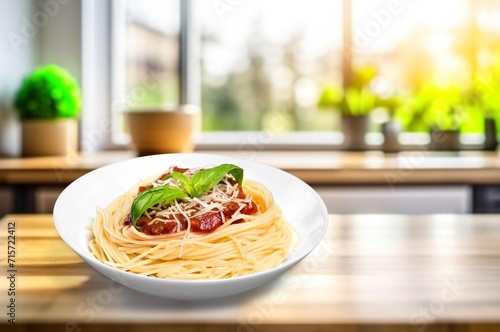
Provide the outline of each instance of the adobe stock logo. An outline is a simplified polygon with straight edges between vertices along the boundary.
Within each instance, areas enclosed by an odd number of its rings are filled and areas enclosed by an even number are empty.
[[[226,13],[229,13],[234,11],[237,7],[241,5],[242,1],[243,0],[216,0],[212,2],[212,6],[213,8],[216,12],[220,20],[224,21],[226,17]]]
[[[388,3],[386,8],[376,11],[372,11],[370,15],[372,19],[368,22],[361,28],[359,27],[355,29],[354,39],[353,41],[357,48],[361,49],[368,47],[373,40],[380,35],[382,31],[390,25],[393,20],[393,17],[399,14],[403,11],[403,7],[400,0],[393,0]]]
[[[21,46],[25,45],[38,34],[40,28],[44,27],[49,23],[50,19],[54,17],[59,13],[61,5],[65,5],[72,0],[41,0],[36,3],[42,8],[33,13],[30,20],[24,16],[21,20],[22,25],[19,33],[10,31],[7,35],[8,40],[15,53],[19,52]]]

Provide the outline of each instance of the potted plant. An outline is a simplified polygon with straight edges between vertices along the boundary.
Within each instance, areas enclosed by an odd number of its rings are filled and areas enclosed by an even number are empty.
[[[348,150],[366,150],[365,136],[369,129],[369,114],[376,106],[376,95],[370,90],[370,82],[377,76],[377,72],[371,67],[364,67],[354,71],[352,80],[349,85],[340,90],[332,86],[325,87],[319,100],[318,107],[324,109],[337,109],[341,111],[342,117],[342,129],[344,136],[344,142],[343,147]]]
[[[464,101],[463,93],[456,86],[450,86],[445,88],[435,87],[431,87],[427,94],[433,97],[431,102],[425,114],[426,120],[431,126],[431,136],[430,149],[441,151],[455,151],[460,149],[460,127],[467,117],[468,106]]]
[[[66,70],[54,65],[49,65],[35,70],[32,74],[25,78],[15,97],[14,105],[18,112],[22,127],[22,156],[50,156],[65,155],[76,153],[78,146],[78,125],[77,120],[80,114],[81,102],[80,90],[76,81]]]

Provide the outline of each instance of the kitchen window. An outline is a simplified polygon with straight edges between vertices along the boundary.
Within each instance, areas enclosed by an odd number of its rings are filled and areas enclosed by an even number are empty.
[[[112,90],[108,117],[111,121],[108,146],[120,147],[129,142],[121,111],[127,108],[145,108],[187,102],[199,103],[203,110],[203,135],[200,146],[237,146],[247,144],[293,148],[303,145],[330,148],[342,142],[339,113],[320,109],[317,104],[325,87],[339,88],[349,83],[355,70],[368,67],[376,69],[378,75],[370,87],[381,95],[395,93],[406,95],[414,94],[430,83],[443,84],[454,82],[462,86],[469,84],[473,76],[498,67],[500,6],[497,2],[489,0],[443,0],[438,2],[427,0],[288,0],[207,1],[201,0],[113,0],[109,8],[111,40],[110,83]],[[405,126],[403,141],[416,142],[429,130],[424,118],[414,110],[406,109],[394,115]],[[481,143],[483,128],[480,112],[470,112],[469,117],[462,127],[464,143]],[[371,113],[371,130],[367,142],[375,145],[381,142],[380,125],[388,119],[389,113],[380,107]]]
[[[287,145],[304,143],[304,132],[315,131],[324,132],[332,143],[340,142],[338,113],[318,109],[317,100],[323,86],[328,83],[342,84],[342,2],[323,0],[306,1],[300,0],[287,1],[281,0],[268,1],[258,0],[236,2],[191,0],[187,1],[172,0],[160,1],[114,0],[112,9],[115,56],[113,66],[115,94],[112,116],[113,124],[112,143],[125,144],[128,138],[121,110],[129,108],[146,108],[181,102],[201,103],[203,113],[204,144],[218,144],[227,141],[225,133],[230,132],[232,144],[245,143],[250,132],[253,140],[264,143],[272,141]],[[308,144],[318,140],[308,137]],[[296,136],[285,133],[303,132]],[[287,15],[283,15],[283,8],[287,8]],[[261,132],[267,133],[263,139]]]

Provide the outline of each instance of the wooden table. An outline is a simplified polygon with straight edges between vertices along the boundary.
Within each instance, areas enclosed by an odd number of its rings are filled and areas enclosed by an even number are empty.
[[[7,272],[6,249],[7,227],[15,223],[16,241],[16,331],[115,331],[175,331],[174,327],[184,331],[417,331],[500,331],[500,216],[444,215],[415,216],[393,215],[332,215],[327,235],[319,247],[297,266],[270,284],[238,296],[203,302],[174,301],[141,294],[108,280],[80,260],[58,236],[50,215],[10,215],[0,220],[1,273]],[[1,305],[0,331],[15,330],[6,321],[8,278],[2,277],[0,281]]]

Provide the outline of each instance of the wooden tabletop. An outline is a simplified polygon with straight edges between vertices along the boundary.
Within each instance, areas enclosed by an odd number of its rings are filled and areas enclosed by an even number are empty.
[[[395,154],[385,154],[379,151],[359,152],[324,151],[242,151],[206,151],[209,153],[225,155],[253,160],[283,169],[311,184],[403,184],[500,184],[500,156],[498,152],[467,151],[451,153],[427,151],[412,151]],[[98,167],[114,162],[122,161],[136,156],[132,151],[115,151],[113,152],[86,153],[64,157],[23,158],[15,159],[0,159],[0,184],[67,184]]]
[[[24,331],[87,331],[87,324],[100,331],[109,331],[110,327],[136,331],[154,331],[160,324],[164,330],[182,326],[182,331],[312,331],[330,331],[334,327],[342,327],[349,331],[498,331],[500,327],[500,215],[450,215],[409,216],[399,215],[332,215],[327,236],[317,248],[297,266],[273,282],[244,294],[223,299],[201,302],[174,301],[141,294],[111,281],[88,266],[59,238],[50,215],[9,215],[0,220],[1,274],[10,275],[6,253],[8,229],[15,225],[15,297],[16,311],[16,327],[24,326]],[[12,329],[6,318],[7,291],[10,286],[9,278],[2,277],[0,281],[2,316],[0,331]]]

